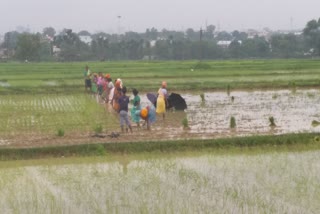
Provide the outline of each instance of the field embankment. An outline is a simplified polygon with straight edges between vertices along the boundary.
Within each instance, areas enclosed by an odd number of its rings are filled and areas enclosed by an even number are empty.
[[[246,149],[257,147],[263,148],[266,150],[273,150],[278,147],[294,147],[299,148],[300,151],[305,150],[320,149],[320,136],[317,134],[285,134],[287,135],[269,136],[257,136],[241,137],[225,138],[201,140],[200,139],[186,140],[150,141],[142,142],[109,143],[72,145],[64,146],[55,146],[26,148],[4,148],[0,149],[0,160],[17,160],[45,158],[64,157],[91,156],[95,155],[102,156],[115,154],[148,153],[192,152],[199,151],[208,151],[222,149],[239,148]]]

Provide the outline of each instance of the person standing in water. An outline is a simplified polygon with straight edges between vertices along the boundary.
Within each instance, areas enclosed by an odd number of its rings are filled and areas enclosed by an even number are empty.
[[[156,106],[156,113],[158,114],[162,114],[163,119],[165,119],[166,106],[167,100],[167,84],[164,80],[161,85],[161,89],[160,87],[158,91],[158,96]]]

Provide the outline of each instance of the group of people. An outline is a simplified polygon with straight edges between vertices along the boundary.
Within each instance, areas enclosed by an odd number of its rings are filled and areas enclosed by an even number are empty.
[[[127,88],[123,84],[122,80],[118,78],[113,82],[110,74],[103,75],[101,72],[97,74],[91,72],[87,65],[84,72],[85,86],[85,90],[90,93],[93,92],[96,96],[99,102],[105,103],[113,108],[119,115],[120,121],[120,125],[122,132],[127,131],[132,132],[132,128],[129,115],[129,102],[130,104],[129,96],[127,96]],[[156,121],[156,114],[162,114],[163,119],[165,118],[166,106],[168,94],[167,91],[167,83],[162,81],[162,84],[158,91],[158,96],[155,104],[148,105],[144,107],[141,106],[141,100],[137,89],[133,89],[132,92],[134,96],[132,103],[133,106],[130,111],[131,120],[140,128],[140,124],[141,118],[143,121],[143,125],[146,125],[147,129],[150,130],[150,125]]]

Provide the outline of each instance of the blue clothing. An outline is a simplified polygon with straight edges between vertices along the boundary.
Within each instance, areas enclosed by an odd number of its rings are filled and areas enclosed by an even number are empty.
[[[148,119],[150,123],[152,123],[156,122],[156,110],[154,106],[152,104],[149,108],[148,113]]]
[[[119,113],[120,111],[124,111],[128,112],[129,97],[128,97],[124,95],[123,95],[119,97],[118,102],[120,107],[119,109]]]

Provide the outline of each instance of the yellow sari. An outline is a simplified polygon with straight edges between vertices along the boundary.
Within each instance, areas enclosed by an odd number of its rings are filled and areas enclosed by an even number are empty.
[[[158,91],[158,95],[156,109],[156,113],[161,114],[161,113],[165,113],[166,109],[166,107],[165,98],[163,93],[161,89],[161,87]]]

